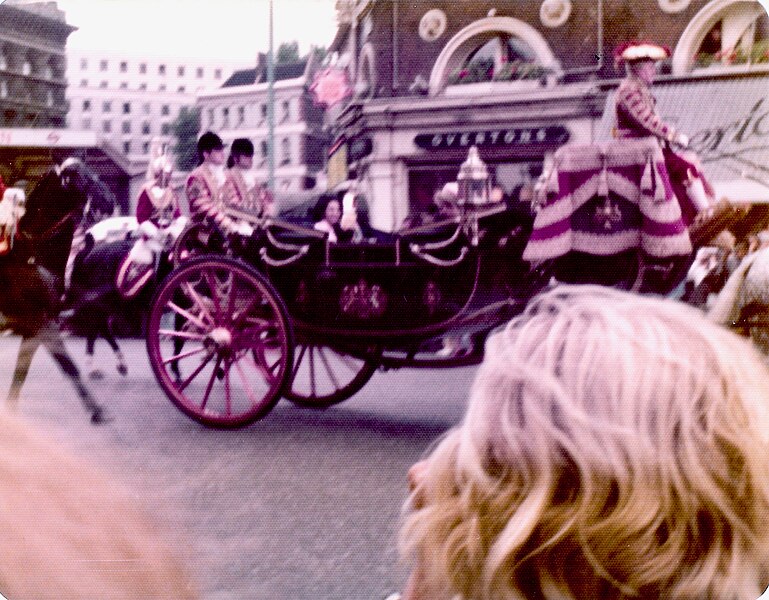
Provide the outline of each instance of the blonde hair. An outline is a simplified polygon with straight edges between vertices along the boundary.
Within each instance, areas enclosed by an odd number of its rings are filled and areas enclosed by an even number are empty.
[[[427,461],[424,477],[415,490],[401,535],[402,551],[418,561],[433,590],[474,600],[540,598],[557,600],[599,598],[756,600],[769,582],[769,375],[759,355],[745,340],[705,320],[696,310],[679,303],[592,286],[561,286],[533,300],[522,315],[488,340],[485,358],[472,388],[465,420],[439,443]]]
[[[58,445],[5,411],[0,411],[0,538],[2,545],[0,556],[0,594],[11,599],[19,598],[154,599],[192,600],[199,597],[194,585],[154,523],[136,506],[137,502],[92,468],[72,457]]]

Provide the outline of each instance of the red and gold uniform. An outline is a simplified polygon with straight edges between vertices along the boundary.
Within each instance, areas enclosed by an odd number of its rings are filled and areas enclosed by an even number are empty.
[[[192,220],[202,220],[206,218],[213,220],[216,225],[224,229],[232,229],[235,222],[224,213],[221,193],[225,180],[225,172],[223,168],[210,167],[204,163],[192,171],[187,178],[186,187],[186,193],[189,203]]]
[[[275,204],[273,196],[267,188],[256,181],[252,174],[237,167],[233,167],[227,171],[227,175],[222,190],[222,200],[225,205],[257,215],[275,216]]]
[[[674,127],[662,121],[656,110],[656,102],[647,84],[635,75],[629,74],[621,83],[616,94],[616,135],[620,138],[633,138],[653,136],[669,142],[676,140],[678,133]]]
[[[167,227],[172,221],[181,216],[181,212],[178,198],[175,192],[169,187],[162,187],[153,182],[144,185],[139,194],[137,202],[136,215],[138,224],[148,220],[158,227],[161,228]]]

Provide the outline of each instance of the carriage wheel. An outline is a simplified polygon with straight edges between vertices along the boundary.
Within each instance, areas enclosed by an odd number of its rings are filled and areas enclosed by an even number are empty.
[[[148,322],[147,345],[150,362],[159,384],[174,404],[191,418],[207,426],[229,428],[244,426],[264,417],[276,404],[292,373],[293,359],[293,336],[285,305],[271,284],[251,267],[230,258],[208,256],[191,260],[172,272],[156,293]]]
[[[173,259],[174,267],[178,267],[192,259],[210,253],[224,254],[226,250],[226,242],[222,234],[205,223],[196,222],[187,226],[178,237],[174,245],[173,254]]]
[[[285,398],[299,406],[310,408],[325,408],[346,400],[361,390],[374,374],[379,364],[374,358],[353,356],[337,349],[308,342],[298,343],[295,353],[296,357],[293,371],[291,387],[286,389],[284,393]]]

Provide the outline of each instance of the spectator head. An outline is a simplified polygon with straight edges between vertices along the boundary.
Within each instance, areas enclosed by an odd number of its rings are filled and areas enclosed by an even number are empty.
[[[712,598],[756,600],[769,582],[769,374],[760,356],[745,340],[709,322],[694,309],[680,303],[591,286],[561,286],[532,300],[523,314],[489,339],[484,360],[471,391],[467,412],[461,424],[445,436],[426,461],[402,533],[403,549],[418,561],[435,597],[549,599],[673,599]]]

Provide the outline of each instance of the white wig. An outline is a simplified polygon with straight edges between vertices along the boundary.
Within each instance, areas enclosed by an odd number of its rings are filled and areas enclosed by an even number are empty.
[[[430,457],[402,533],[403,550],[420,561],[433,589],[474,600],[539,598],[559,600],[601,598],[756,600],[769,582],[769,374],[759,354],[745,340],[705,320],[698,311],[679,303],[592,286],[561,286],[533,300],[524,313],[488,340],[485,359],[472,388],[466,418],[440,442]]]

